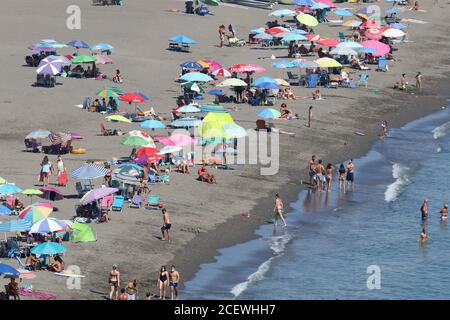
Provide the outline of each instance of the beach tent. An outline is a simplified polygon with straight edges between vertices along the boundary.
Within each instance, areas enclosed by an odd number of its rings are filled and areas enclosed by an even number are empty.
[[[77,242],[93,242],[97,241],[97,240],[93,232],[93,230],[91,226],[77,222],[74,222],[72,226],[72,233],[71,237],[72,241]]]

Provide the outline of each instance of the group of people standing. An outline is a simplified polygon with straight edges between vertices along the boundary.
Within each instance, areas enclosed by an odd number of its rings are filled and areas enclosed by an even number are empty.
[[[48,186],[50,182],[50,178],[51,176],[54,172],[54,168],[52,163],[49,159],[48,156],[44,156],[44,157],[40,165],[41,167],[39,175],[39,182],[43,182],[43,186]],[[58,154],[56,165],[57,169],[58,183],[60,185],[65,185],[66,181],[63,181],[63,176],[65,180],[67,180],[67,175],[66,171],[62,157]]]
[[[228,27],[228,31],[231,33],[228,35],[226,34],[227,28],[226,29],[225,25],[220,25],[219,28],[219,35],[220,45],[218,45],[222,48],[225,42],[225,39],[228,38],[228,39],[232,38],[236,38],[236,33],[232,25],[230,24]]]
[[[316,161],[316,157],[314,154],[311,159],[308,163],[308,168],[310,180],[309,183],[315,190],[322,191],[326,191],[330,193],[333,176],[336,169],[330,162],[325,167],[322,160],[320,159]],[[341,163],[338,170],[339,188],[341,191],[345,191],[346,185],[354,189],[354,172],[355,168],[352,158],[346,163],[348,164]]]
[[[428,220],[429,214],[429,203],[428,199],[424,199],[420,208],[421,214],[422,226],[422,230],[420,236],[420,242],[425,244],[428,240],[428,234],[427,234],[425,226]],[[444,222],[447,220],[448,216],[448,205],[449,204],[445,203],[439,212],[441,221]]]

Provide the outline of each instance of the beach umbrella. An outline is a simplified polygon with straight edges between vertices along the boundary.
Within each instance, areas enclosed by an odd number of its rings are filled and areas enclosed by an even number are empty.
[[[157,120],[147,120],[143,122],[142,122],[140,126],[141,128],[152,129],[161,129],[166,127],[161,121]]]
[[[284,36],[283,39],[285,41],[289,41],[287,42],[294,41],[304,41],[308,39],[303,35],[294,33],[291,33],[291,34]]]
[[[290,86],[290,85],[286,80],[279,78],[277,78],[275,79],[278,84],[278,85],[283,86]]]
[[[195,113],[200,112],[200,109],[195,106],[191,104],[183,106],[182,106],[176,110],[179,112],[184,113]]]
[[[336,9],[338,10],[333,10],[332,13],[339,16],[346,17],[353,16],[353,13],[351,11],[343,9]]]
[[[342,65],[337,61],[331,58],[325,57],[324,58],[320,58],[314,61],[315,62],[320,66],[318,67],[325,68],[342,67]]]
[[[158,162],[165,157],[162,156],[157,154],[149,156],[150,155],[142,155],[135,159],[135,163],[142,164],[149,164],[157,162]]]
[[[377,40],[381,39],[383,35],[382,36],[382,31],[378,28],[368,28],[365,32],[364,34],[366,38],[373,40]]]
[[[205,63],[209,66],[206,67],[212,72],[217,70],[218,69],[224,68],[218,61],[214,60],[199,60],[198,63],[203,64],[201,63]]]
[[[384,36],[388,38],[397,38],[405,36],[405,33],[402,31],[398,29],[393,28],[389,28],[382,33],[383,35]]]
[[[371,48],[361,47],[363,48],[358,49],[359,53],[368,53],[373,54],[377,51],[375,49]]]
[[[181,85],[182,87],[198,93],[204,93],[205,91],[202,86],[195,82],[186,82]]]
[[[350,48],[341,47],[339,48],[335,48],[329,52],[332,55],[352,56],[357,56],[358,54],[356,51]]]
[[[265,82],[259,83],[255,85],[253,83],[253,87],[260,89],[278,89],[280,88],[276,81],[274,82]]]
[[[26,207],[19,215],[19,219],[23,219],[28,220],[32,223],[34,223],[38,221],[46,218],[51,214],[53,210],[53,206],[48,202],[38,202],[33,204]]]
[[[32,224],[32,222],[28,220],[24,220],[21,219],[17,220],[13,220],[2,223],[0,223],[0,232],[23,232],[27,231],[31,228]]]
[[[223,68],[219,68],[212,72],[213,75],[217,77],[231,77],[231,73],[227,69]]]
[[[294,62],[292,61],[276,61],[278,62],[274,62],[272,65],[273,68],[285,69],[288,68],[294,68],[296,67]]]
[[[113,46],[109,44],[105,43],[101,43],[94,45],[90,47],[91,51],[105,51],[112,50],[113,48]]]
[[[276,80],[270,77],[263,76],[258,78],[253,81],[252,85],[255,86],[262,83],[277,83]]]
[[[124,93],[122,89],[118,87],[114,86],[109,86],[105,87],[106,90],[110,90],[115,92],[119,94],[120,95],[122,95]]]
[[[41,61],[36,69],[36,73],[41,74],[47,75],[48,74],[52,75],[56,75],[60,73],[63,65],[63,63],[57,60],[53,60],[51,61]]]
[[[0,185],[8,183],[7,182],[7,180],[3,179],[5,178],[0,177]]]
[[[222,126],[222,129],[225,134],[226,134],[227,138],[241,138],[246,136],[247,134],[246,130],[242,127],[234,123],[231,124],[227,123]]]
[[[22,189],[21,189],[14,184],[10,183],[5,183],[7,184],[0,185],[0,194],[7,195],[13,195],[22,191]]]
[[[239,64],[232,66],[230,69],[231,72],[240,73],[259,73],[265,71],[265,68],[262,67],[257,65],[251,64]],[[224,81],[231,80],[233,79],[228,79]],[[240,79],[235,79],[238,80]]]
[[[44,46],[53,48],[58,49],[65,48],[69,47],[65,44],[60,42],[56,42],[57,41],[53,42],[50,43],[48,42],[46,43],[41,43],[43,42],[39,43]]]
[[[222,86],[230,86],[234,87],[239,86],[247,86],[247,83],[244,81],[240,79],[234,78],[230,78],[225,80],[216,86],[224,87]]]
[[[31,132],[24,138],[27,139],[33,139],[37,140],[44,139],[48,138],[48,137],[51,133],[50,131],[44,130],[39,130]]]
[[[40,197],[47,200],[56,201],[63,200],[64,198],[64,194],[58,189],[54,187],[50,186],[43,186],[45,187],[41,187],[40,189],[43,193]]]
[[[228,135],[224,132],[223,127],[226,124],[235,124],[230,114],[226,113],[208,113],[202,122],[199,133],[201,137],[205,139],[216,138],[221,138],[226,139]]]
[[[336,6],[332,1],[328,0],[313,0],[317,3],[321,3],[327,5],[327,7],[334,8],[336,8]]]
[[[109,89],[104,89],[99,91],[95,94],[100,97],[119,97],[119,95],[116,91]]]
[[[189,72],[191,73],[187,73],[180,77],[181,82],[182,81],[191,82],[204,82],[213,81],[213,79],[209,76],[206,74],[198,72]]]
[[[113,64],[113,60],[109,57],[107,55],[101,54],[99,54],[95,56],[97,65],[98,64]]]
[[[265,28],[261,27],[259,28],[255,28],[250,30],[250,34],[258,34],[263,33],[265,32]]]
[[[150,99],[151,98],[143,93],[139,92],[133,92],[136,94],[140,96],[145,100],[143,101],[146,101]]]
[[[71,134],[70,136],[69,134],[62,132],[56,132],[58,133],[53,133],[49,135],[49,140],[51,141],[52,145],[64,144],[72,140]]]
[[[386,10],[385,11],[386,14],[396,14],[401,12],[401,10],[399,8],[395,7],[391,8],[390,8]]]
[[[194,40],[186,36],[182,35],[177,35],[179,36],[175,36],[169,39],[169,41],[175,43],[190,44],[194,44],[198,43]]]
[[[299,59],[294,61],[293,62],[297,68],[306,69],[310,69],[319,67],[319,66],[316,62],[308,60]]]
[[[389,53],[390,51],[390,47],[387,45],[381,42],[374,40],[369,40],[361,43],[364,47],[373,49],[376,51],[372,54],[377,57],[383,56]]]
[[[103,167],[91,164],[84,164],[71,172],[70,175],[72,177],[79,180],[89,180],[98,178],[103,177],[108,173],[108,169],[107,169]]]
[[[319,23],[317,19],[313,16],[308,14],[302,13],[295,18],[302,24],[313,27],[318,25]]]
[[[207,93],[211,95],[222,96],[226,94],[221,90],[215,89],[214,89],[212,90],[211,90]]]
[[[191,117],[186,117],[184,118],[180,118],[175,120],[171,122],[171,126],[174,127],[180,128],[197,127],[201,124],[201,120],[197,119],[199,118]]]
[[[136,146],[144,146],[148,144],[148,141],[145,139],[141,137],[137,136],[129,136],[127,137],[123,137],[125,138],[121,140],[121,144],[125,145]]]
[[[71,59],[72,64],[85,63],[91,63],[96,61],[96,57],[92,56],[84,55],[76,55],[78,56],[74,56],[72,60]]]
[[[128,163],[123,163],[119,165],[118,164],[118,169],[119,167],[120,171],[124,170],[125,171],[129,171],[133,170],[138,171],[142,171],[143,169],[144,168],[134,163],[126,162]]]
[[[147,132],[139,130],[133,130],[128,133],[128,135],[129,137],[136,136],[141,138],[147,141],[147,147],[155,147],[154,142],[152,138]]]
[[[67,58],[64,56],[50,55],[40,61],[42,62],[50,62],[55,61],[59,62],[64,66],[66,66],[71,65],[71,61]]]
[[[0,216],[4,216],[9,215],[11,214],[11,210],[7,207],[3,205],[0,205]]]
[[[33,50],[31,51],[48,52],[55,52],[55,48],[49,47],[44,47],[32,45],[27,47],[29,48],[27,49]]]
[[[64,253],[66,252],[66,248],[62,245],[58,243],[54,242],[45,242],[38,245],[31,249],[31,253],[38,255],[54,255]]]
[[[73,140],[79,140],[83,139],[83,137],[80,133],[72,131],[67,131],[66,134],[68,134],[71,138]]]
[[[274,35],[286,32],[290,32],[290,30],[286,28],[279,26],[275,27],[274,27],[266,29],[265,31],[267,34]]]
[[[89,46],[86,42],[79,40],[74,40],[69,42],[68,41],[67,45],[70,46],[77,48],[89,48]]]
[[[144,97],[141,96],[141,95],[134,93],[125,93],[119,96],[119,100],[126,102],[128,102],[141,103],[145,101]]]
[[[51,218],[46,218],[41,220],[40,220],[33,224],[29,231],[30,234],[42,234],[58,232],[64,232],[67,227],[67,225],[63,222],[57,219]]]
[[[253,37],[254,39],[261,40],[272,40],[273,38],[273,36],[267,33],[260,33]]]
[[[340,41],[333,39],[321,39],[317,41],[317,44],[329,47],[333,47],[339,44],[340,42]]]
[[[5,275],[17,277],[20,275],[20,272],[16,269],[6,264],[0,263],[0,275]]]
[[[136,156],[138,157],[144,155],[152,156],[158,153],[159,151],[160,150],[155,147],[142,147],[136,152]]]
[[[356,50],[363,47],[362,45],[356,42],[352,41],[345,41],[336,45],[336,48],[348,48]]]
[[[318,2],[314,4],[314,5],[310,7],[312,11],[313,10],[327,9],[331,7],[329,5],[325,3]]]
[[[81,198],[80,202],[84,205],[96,201],[105,197],[116,193],[120,189],[114,188],[105,187],[101,187],[89,191]]]
[[[351,20],[347,20],[342,23],[342,26],[356,28],[354,27],[359,27],[362,23],[363,22],[352,19],[349,19]]]
[[[281,117],[281,113],[279,111],[272,108],[264,108],[266,109],[261,109],[257,114],[258,117],[269,119],[276,119]]]
[[[296,12],[292,10],[288,9],[277,9],[279,10],[275,10],[269,13],[268,16],[282,17],[291,16],[291,17],[296,15]]]
[[[292,4],[299,6],[309,6],[309,7],[314,5],[316,2],[312,0],[292,0]]]
[[[223,106],[214,104],[202,104],[200,108],[201,112],[206,113],[210,112],[223,113],[228,113],[228,112]]]
[[[129,119],[124,117],[125,116],[117,115],[110,115],[112,116],[107,116],[106,119],[110,121],[115,121],[120,122],[131,123],[131,119],[130,121]]]
[[[306,37],[308,41],[315,42],[321,39],[320,36],[321,35],[315,34],[308,34],[304,36]]]
[[[192,145],[196,144],[196,140],[191,137],[190,135],[186,134],[176,133],[178,134],[172,134],[171,136],[167,137],[158,137],[158,141],[163,144],[167,146],[177,146],[179,147],[187,145]]]
[[[188,61],[181,64],[180,63],[180,67],[181,67],[189,69],[196,69],[200,70],[204,68],[204,66],[203,66],[197,62],[193,61]]]
[[[113,173],[112,178],[114,180],[120,182],[124,184],[131,185],[138,185],[141,183],[140,182],[136,176],[131,175],[127,173],[117,172],[118,173]],[[140,162],[143,164],[147,164],[146,160],[145,162]]]
[[[354,14],[359,17],[365,20],[367,20],[370,15],[369,8],[370,7],[366,7],[362,8],[356,11]]]
[[[33,195],[41,195],[44,193],[41,190],[29,188],[30,189],[26,189],[20,192],[20,193],[30,197],[31,202],[32,200]]]
[[[389,25],[391,28],[395,28],[396,29],[402,30],[407,28],[407,26],[401,23],[393,23]]]
[[[178,152],[182,150],[182,148],[178,146],[174,146],[168,145],[164,147],[157,153],[160,155],[169,154]]]

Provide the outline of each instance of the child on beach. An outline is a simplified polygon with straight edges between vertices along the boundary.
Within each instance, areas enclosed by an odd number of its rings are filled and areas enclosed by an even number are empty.
[[[284,217],[283,208],[284,206],[282,201],[278,193],[275,196],[275,204],[274,211],[275,215],[274,222],[274,229],[277,227],[278,219],[281,219],[283,223],[285,228],[287,227],[287,224]]]

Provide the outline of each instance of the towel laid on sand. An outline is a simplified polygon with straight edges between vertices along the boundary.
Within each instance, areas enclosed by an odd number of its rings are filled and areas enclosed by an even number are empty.
[[[29,296],[42,300],[52,300],[57,298],[57,295],[52,294],[44,292],[39,291],[35,291],[27,289],[21,289],[17,292],[22,296]]]

